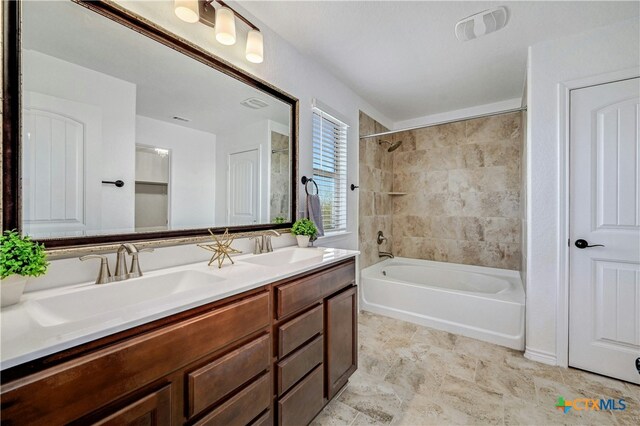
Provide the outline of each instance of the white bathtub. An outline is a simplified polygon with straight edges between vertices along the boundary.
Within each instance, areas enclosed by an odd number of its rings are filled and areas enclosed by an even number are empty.
[[[524,350],[525,295],[519,273],[514,271],[483,267],[403,258],[387,259],[362,270],[360,283],[361,309],[426,326],[520,350]]]

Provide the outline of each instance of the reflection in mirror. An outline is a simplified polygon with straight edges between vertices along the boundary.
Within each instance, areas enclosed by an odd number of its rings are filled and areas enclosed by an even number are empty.
[[[290,188],[289,181],[290,173],[289,154],[290,148],[289,143],[289,136],[285,132],[272,129],[270,136],[271,140],[271,193],[270,208],[272,220],[276,223],[284,223],[287,218],[290,201]]]
[[[70,1],[23,2],[22,45],[22,187],[23,233],[42,239],[291,222],[291,105]]]
[[[135,228],[137,232],[164,230],[168,227],[170,211],[169,206],[170,160],[170,150],[162,148],[140,145],[136,144],[135,171]],[[177,209],[182,206],[173,206]]]

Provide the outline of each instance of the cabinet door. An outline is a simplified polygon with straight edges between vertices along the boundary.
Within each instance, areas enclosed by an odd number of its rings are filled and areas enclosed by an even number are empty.
[[[357,287],[353,286],[326,300],[325,304],[326,322],[325,332],[327,349],[327,357],[326,361],[327,373],[326,379],[327,383],[328,399],[330,399],[347,383],[348,379],[357,367]]]
[[[171,422],[171,399],[170,384],[155,392],[153,392],[95,423],[95,425],[106,426],[124,425],[149,426],[168,426]]]

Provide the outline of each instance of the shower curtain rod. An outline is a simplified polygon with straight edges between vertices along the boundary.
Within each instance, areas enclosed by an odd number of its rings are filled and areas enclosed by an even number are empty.
[[[452,123],[456,122],[469,120],[504,114],[518,112],[526,111],[528,107],[519,107],[521,108],[516,108],[488,113],[471,116],[463,118],[452,119],[424,125],[406,128],[402,129],[383,132],[362,136],[358,139],[362,139],[390,135],[407,131],[416,130],[430,127]]]

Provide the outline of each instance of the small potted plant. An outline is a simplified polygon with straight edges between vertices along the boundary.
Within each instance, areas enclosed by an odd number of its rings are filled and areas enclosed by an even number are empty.
[[[297,241],[299,247],[303,248],[308,246],[310,239],[315,237],[317,234],[317,229],[314,223],[309,219],[304,218],[296,221],[293,225],[291,229],[291,233],[296,236]]]
[[[31,241],[28,236],[21,236],[15,231],[6,230],[0,237],[0,298],[1,306],[4,307],[18,303],[23,292],[29,277],[36,277],[45,274],[48,266],[44,246]]]

